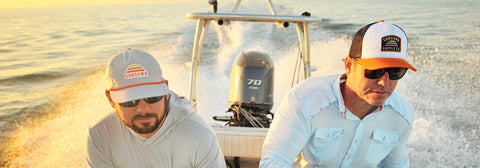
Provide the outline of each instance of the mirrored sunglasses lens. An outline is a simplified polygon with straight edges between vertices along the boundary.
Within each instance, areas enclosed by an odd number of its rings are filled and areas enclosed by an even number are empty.
[[[120,106],[127,107],[133,107],[137,105],[139,100],[133,100],[131,101],[126,102],[122,103],[119,103]]]

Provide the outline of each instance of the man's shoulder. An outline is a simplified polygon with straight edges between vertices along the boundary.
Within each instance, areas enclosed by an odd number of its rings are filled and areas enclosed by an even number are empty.
[[[323,76],[317,77],[313,77],[306,80],[291,90],[291,94],[294,96],[303,112],[308,113],[307,115],[314,115],[315,113],[320,111],[327,106],[337,101],[338,94],[338,90],[339,86],[337,86],[339,81],[340,75],[335,75]]]
[[[198,113],[196,112],[194,112],[187,117],[189,118],[184,121],[187,126],[191,128],[191,130],[193,130],[205,133],[209,133],[213,134],[213,130],[206,120]]]
[[[309,78],[304,81],[297,86],[296,85],[295,90],[300,91],[304,91],[309,92],[307,91],[322,89],[322,90],[326,89],[330,89],[332,85],[335,81],[339,79],[340,75],[339,74],[335,74],[335,75],[322,76],[314,77]]]
[[[216,141],[216,136],[213,130],[202,117],[196,112],[192,112],[187,115],[183,120],[177,122],[171,126],[172,128],[166,134],[171,139],[175,141],[185,143],[189,143],[194,146],[199,145],[204,145],[209,144]]]
[[[414,110],[411,104],[402,96],[395,92],[393,92],[390,96],[385,103],[385,105],[389,106],[401,116],[406,119],[410,126],[411,127],[413,123],[413,120]]]
[[[108,113],[97,121],[90,125],[87,136],[88,136],[89,146],[91,145],[90,143],[94,144],[98,146],[103,146],[104,150],[109,150],[109,149],[112,144],[111,144],[114,140],[118,140],[122,135],[122,124],[115,112],[114,111],[109,113]]]
[[[408,113],[413,113],[413,108],[411,104],[402,96],[395,92],[393,92],[390,96],[385,103],[387,105],[391,105],[394,110],[403,112]]]
[[[302,97],[320,93],[320,94],[324,93],[329,94],[333,94],[333,85],[335,81],[339,79],[339,75],[332,75],[328,76],[312,77],[308,79],[307,79],[292,89],[298,97]]]
[[[114,125],[118,124],[119,119],[115,112],[113,111],[107,113],[102,117],[100,118],[96,121],[91,124],[89,129],[90,131],[94,130],[98,130],[98,129],[111,127]]]
[[[213,135],[213,132],[211,128],[204,118],[197,112],[194,110],[190,102],[186,99],[179,97],[177,97],[174,104],[170,115],[172,115],[173,123],[177,123],[178,124],[173,124],[187,129],[187,131],[192,131],[196,132],[207,133],[211,132]]]

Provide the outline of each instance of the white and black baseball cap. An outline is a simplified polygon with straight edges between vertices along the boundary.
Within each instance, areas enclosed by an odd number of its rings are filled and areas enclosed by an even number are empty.
[[[409,68],[416,72],[416,68],[406,61],[407,49],[407,44],[408,42],[406,34],[401,28],[396,25],[379,20],[381,21],[369,24],[358,30],[353,39],[350,50],[349,55],[352,59],[357,59],[360,64],[367,69],[372,70],[387,68]]]

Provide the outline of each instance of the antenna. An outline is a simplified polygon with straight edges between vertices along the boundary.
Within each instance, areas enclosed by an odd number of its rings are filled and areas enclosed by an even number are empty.
[[[217,7],[218,3],[217,0],[209,0],[208,2],[211,6],[212,4],[213,10],[214,11],[212,12],[217,13]]]

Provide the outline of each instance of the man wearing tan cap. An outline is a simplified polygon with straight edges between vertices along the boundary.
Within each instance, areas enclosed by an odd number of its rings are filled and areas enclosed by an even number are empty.
[[[112,58],[108,64],[106,69],[108,85],[106,96],[112,106],[115,110],[90,127],[87,137],[87,160],[90,167],[107,168],[111,167],[140,168],[160,167],[164,168],[193,167],[225,167],[224,157],[217,141],[216,136],[211,128],[193,109],[188,101],[179,97],[168,88],[168,82],[163,78],[160,66],[153,56],[143,51],[131,49],[126,49]]]
[[[400,27],[386,22],[380,21],[368,25],[359,30],[353,39],[349,55],[344,62],[346,74],[310,78],[291,90],[278,108],[262,148],[262,158],[259,167],[273,167],[277,168],[286,167],[409,167],[409,161],[406,144],[412,128],[413,118],[413,108],[410,103],[394,91],[398,82],[404,75],[408,69],[417,70],[406,61],[407,38],[405,33]]]

